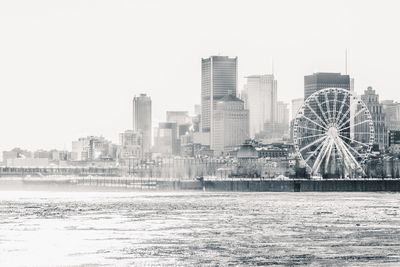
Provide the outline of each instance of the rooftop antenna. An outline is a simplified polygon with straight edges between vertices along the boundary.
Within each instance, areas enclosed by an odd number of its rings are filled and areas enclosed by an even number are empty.
[[[346,47],[345,54],[345,74],[347,75],[348,74],[347,65],[348,64],[347,61],[348,61],[347,58],[347,49]]]

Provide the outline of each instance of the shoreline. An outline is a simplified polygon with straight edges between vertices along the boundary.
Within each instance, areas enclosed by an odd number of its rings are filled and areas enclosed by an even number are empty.
[[[337,179],[315,180],[304,179],[276,180],[242,178],[211,180],[205,180],[201,181],[197,180],[160,179],[140,177],[71,177],[60,176],[56,177],[0,177],[0,190],[20,189],[35,190],[45,190],[106,191],[174,191],[181,190],[185,191],[234,192],[400,192],[400,179],[383,179],[379,178],[359,179]]]

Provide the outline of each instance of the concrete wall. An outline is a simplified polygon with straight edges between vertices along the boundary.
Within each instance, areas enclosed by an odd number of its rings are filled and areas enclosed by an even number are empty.
[[[269,180],[267,181],[205,181],[204,186],[206,191],[230,191],[253,192],[317,192],[363,192],[386,191],[400,192],[400,180],[331,180],[322,180],[318,181],[304,180],[285,180],[279,181]]]

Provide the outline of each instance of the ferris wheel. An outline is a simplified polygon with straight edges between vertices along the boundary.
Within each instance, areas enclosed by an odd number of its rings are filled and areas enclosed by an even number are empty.
[[[312,176],[349,177],[359,176],[363,174],[363,166],[370,154],[374,140],[374,127],[370,112],[364,102],[356,96],[351,91],[339,88],[325,88],[314,93],[305,100],[304,104],[300,107],[294,120],[293,131],[293,137],[294,147],[298,158],[304,167],[306,167]]]

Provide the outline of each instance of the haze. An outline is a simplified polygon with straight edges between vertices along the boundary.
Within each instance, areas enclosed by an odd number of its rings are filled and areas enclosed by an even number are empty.
[[[0,1],[0,71],[1,113],[0,151],[20,147],[30,149],[70,148],[72,140],[87,134],[100,135],[117,142],[118,133],[132,127],[132,97],[143,92],[148,93],[153,99],[153,124],[165,121],[165,110],[187,110],[193,113],[193,104],[200,104],[200,58],[212,55],[238,56],[241,91],[245,75],[271,73],[274,60],[274,72],[278,81],[278,99],[288,102],[293,98],[303,96],[303,76],[318,71],[345,72],[344,53],[348,48],[348,72],[355,80],[355,89],[359,94],[370,85],[379,93],[381,99],[400,99],[398,80],[400,69],[397,65],[400,61],[398,29],[400,22],[398,12],[400,4],[396,1],[202,1]]]

